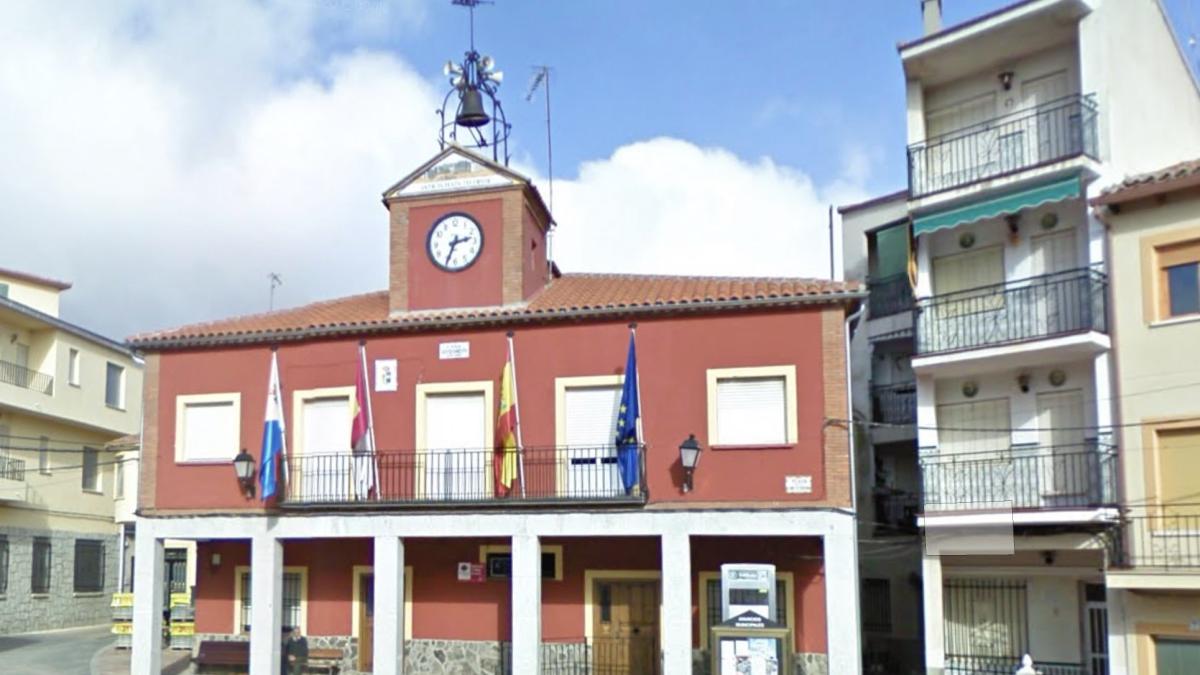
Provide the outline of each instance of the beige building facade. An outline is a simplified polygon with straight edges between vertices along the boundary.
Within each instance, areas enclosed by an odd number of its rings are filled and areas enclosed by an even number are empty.
[[[1122,529],[1114,549],[1107,580],[1110,609],[1110,646],[1113,675],[1171,675],[1200,672],[1200,362],[1195,355],[1200,342],[1200,161],[1191,161],[1130,179],[1091,202],[1096,212],[1107,224],[1112,276],[1112,317],[1115,340],[1116,382],[1123,463]]]
[[[117,469],[117,456],[105,446],[115,438],[138,433],[141,415],[142,366],[127,347],[59,318],[59,294],[69,289],[71,284],[0,268],[0,634],[110,622],[109,601],[123,565],[114,508],[129,483]]]

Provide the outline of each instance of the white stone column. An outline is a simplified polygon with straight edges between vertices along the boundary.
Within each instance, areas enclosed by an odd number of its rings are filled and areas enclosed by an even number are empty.
[[[692,675],[692,617],[690,539],[687,534],[665,534],[661,537],[662,595],[662,628],[660,637],[664,675]]]
[[[1108,588],[1106,594],[1108,638],[1108,649],[1109,675],[1130,675],[1130,670],[1128,655],[1133,650],[1128,649],[1128,629],[1126,602],[1126,591],[1119,589]]]
[[[825,536],[823,541],[826,606],[826,620],[829,673],[862,673],[860,638],[861,634],[857,539],[857,525],[852,514],[848,514],[836,522],[833,532]]]
[[[147,520],[139,519],[137,523],[135,547],[133,636],[130,672],[136,674],[161,672],[163,609],[164,548],[162,539],[156,538],[153,529]]]
[[[374,567],[373,571],[374,599],[373,675],[402,675],[404,671],[404,645],[405,625],[404,598],[405,594],[404,557],[403,539],[393,536],[375,536],[374,541]]]
[[[922,560],[923,581],[922,585],[924,614],[926,675],[942,675],[945,667],[944,634],[943,579],[940,556],[924,554]]]
[[[283,547],[280,540],[269,534],[254,536],[251,541],[251,586],[250,675],[277,675],[281,669],[282,649],[282,593]]]
[[[524,534],[511,536],[511,558],[512,668],[512,673],[541,673],[541,562],[540,541],[538,536]]]

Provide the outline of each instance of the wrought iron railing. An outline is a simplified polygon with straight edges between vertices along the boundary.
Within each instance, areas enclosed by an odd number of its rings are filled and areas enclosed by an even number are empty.
[[[876,385],[871,388],[875,421],[890,424],[916,424],[916,385],[914,381],[908,383],[888,385]]]
[[[917,354],[924,355],[1009,344],[1082,332],[1107,330],[1106,275],[1090,268],[1072,270],[923,298],[917,300],[915,348]]]
[[[1047,510],[1109,506],[1116,503],[1117,463],[1113,448],[1090,443],[1085,445],[1019,447],[983,453],[932,454],[921,458],[921,500],[923,513],[953,511],[1001,509]]]
[[[25,464],[24,460],[8,456],[0,455],[0,479],[19,481],[25,481]]]
[[[52,394],[54,378],[50,375],[45,374],[11,362],[0,361],[0,382],[36,391],[48,395]]]
[[[347,452],[291,454],[288,459],[284,503],[294,505],[502,505],[517,503],[606,502],[643,503],[647,497],[644,445],[623,455],[615,446],[526,447],[510,478],[505,478],[501,455],[490,449],[447,449],[412,451],[380,451],[369,455]]]
[[[907,491],[876,488],[877,491],[873,494],[875,529],[880,536],[909,534],[917,531],[916,517],[919,510],[920,500],[919,495]]]
[[[1145,506],[1129,509],[1123,517],[1119,538],[1114,555],[1113,566],[1121,568],[1200,568],[1200,504],[1173,504]]]
[[[1011,675],[1021,667],[1022,656],[975,656],[952,654],[945,654],[945,675]],[[1084,663],[1070,663],[1035,661],[1034,669],[1043,675],[1101,675],[1093,673]]]
[[[913,308],[914,297],[908,274],[903,273],[896,275],[868,280],[868,301],[871,318],[879,318],[909,311]]]
[[[1074,95],[1008,114],[915,143],[908,147],[909,189],[912,198],[918,197],[1082,155],[1097,157],[1097,106],[1092,96]]]

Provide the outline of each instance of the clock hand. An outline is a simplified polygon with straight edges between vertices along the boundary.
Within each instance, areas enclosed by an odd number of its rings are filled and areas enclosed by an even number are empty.
[[[450,265],[450,259],[456,247],[461,243],[469,241],[469,238],[464,238],[456,236],[449,242],[449,249],[443,265]]]

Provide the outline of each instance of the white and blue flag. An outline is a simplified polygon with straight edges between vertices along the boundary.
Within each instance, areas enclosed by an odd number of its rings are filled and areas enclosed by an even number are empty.
[[[282,399],[277,360],[277,355],[273,350],[266,406],[264,428],[260,461],[261,500],[265,501],[276,495],[279,486],[281,474],[284,470],[286,453]]]

